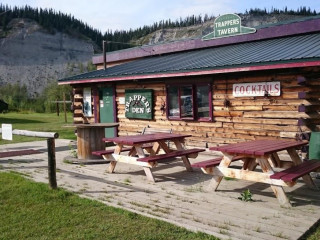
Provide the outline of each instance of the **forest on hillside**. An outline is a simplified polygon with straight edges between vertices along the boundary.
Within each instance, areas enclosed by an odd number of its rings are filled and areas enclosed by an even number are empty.
[[[102,41],[104,40],[108,41],[107,48],[108,52],[132,47],[131,42],[158,30],[169,28],[178,28],[191,26],[201,24],[216,17],[212,15],[192,15],[185,18],[181,18],[174,20],[169,19],[158,22],[135,29],[125,30],[107,30],[103,35],[100,30],[95,29],[87,24],[71,15],[56,11],[52,9],[33,8],[29,6],[21,7],[8,7],[10,6],[0,4],[0,27],[4,33],[8,32],[10,30],[8,25],[11,20],[15,18],[27,18],[35,21],[43,27],[50,33],[53,34],[57,31],[68,33],[79,33],[94,41],[102,50]],[[302,7],[296,10],[290,10],[286,7],[285,9],[281,10],[273,8],[269,11],[265,9],[251,9],[242,14],[246,15],[261,16],[276,14],[282,14],[308,16],[317,15],[318,13],[310,8]]]

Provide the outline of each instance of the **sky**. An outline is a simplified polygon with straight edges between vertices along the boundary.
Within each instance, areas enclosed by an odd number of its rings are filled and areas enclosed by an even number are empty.
[[[237,0],[0,0],[0,3],[10,6],[23,6],[28,5],[35,8],[51,8],[66,14],[70,14],[92,27],[99,30],[104,33],[108,30],[125,30],[134,29],[155,23],[164,20],[170,19],[175,21],[181,17],[184,18],[191,15],[202,15],[217,16],[228,13],[242,13],[253,8],[257,8],[270,10],[273,7],[282,10],[287,6],[288,10],[296,10],[302,6],[320,12],[320,0],[270,0],[266,1],[248,0],[243,1]]]

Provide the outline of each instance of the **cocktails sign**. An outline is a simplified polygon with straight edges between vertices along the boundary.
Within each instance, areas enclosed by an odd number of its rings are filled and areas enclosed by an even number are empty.
[[[281,91],[281,87],[280,82],[256,82],[254,83],[249,83],[233,84],[233,96],[236,97],[244,97],[263,96],[280,96]]]
[[[151,89],[129,89],[125,90],[125,114],[126,118],[143,119],[152,119],[153,117],[153,113],[152,109],[153,105],[153,90]]]
[[[241,19],[238,15],[234,14],[226,14],[216,18],[214,22],[214,32],[211,33],[203,37],[202,40],[209,40],[217,38],[227,37],[232,36],[245,34],[254,33],[256,32],[256,29],[247,27],[241,26]]]

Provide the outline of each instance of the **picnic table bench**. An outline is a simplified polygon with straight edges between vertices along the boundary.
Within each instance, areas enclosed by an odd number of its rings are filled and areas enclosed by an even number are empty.
[[[93,151],[92,154],[98,156],[105,158],[106,158],[106,155],[112,154],[114,153],[114,149],[107,149],[105,150]],[[121,151],[122,152],[130,151],[132,149],[130,148],[122,148]]]
[[[320,160],[314,160],[308,160],[298,165],[273,174],[273,175],[270,176],[271,179],[280,179],[286,182],[293,182],[297,180],[297,179],[306,175],[310,173],[310,172],[317,171],[319,168],[320,170]]]
[[[141,135],[148,134],[171,133],[172,133],[172,129],[161,129],[148,127],[144,127],[141,132]],[[92,154],[93,155],[101,157],[105,159],[108,158],[105,156],[114,153],[114,149],[109,149],[105,150],[93,151]],[[144,143],[142,147],[148,152],[150,153],[151,150],[154,144],[155,143]],[[131,147],[124,147],[126,148],[122,148],[121,151],[122,152],[130,151],[133,148]],[[105,142],[110,142],[106,139],[108,138],[102,138],[102,141]],[[168,141],[168,145],[169,147],[169,143]]]
[[[148,180],[155,182],[151,169],[157,166],[159,162],[170,159],[174,157],[180,157],[185,165],[187,171],[192,171],[192,168],[188,158],[197,156],[199,152],[204,151],[204,149],[185,149],[183,145],[185,138],[192,136],[190,135],[167,133],[155,133],[149,134],[127,136],[123,136],[111,138],[104,138],[105,141],[114,142],[116,146],[113,153],[109,151],[103,152],[98,152],[97,154],[103,154],[103,158],[110,160],[109,172],[113,173],[117,163],[118,162],[137,165],[143,167]],[[126,151],[128,145],[130,149],[128,155],[121,155],[120,153],[124,152],[124,148]],[[169,148],[168,143],[169,141],[174,143],[176,149]],[[161,148],[164,152],[164,154],[159,154]],[[148,150],[143,146],[148,145]]]
[[[223,157],[219,157],[217,158],[211,159],[199,162],[192,164],[192,167],[201,168],[204,173],[209,174],[212,172],[213,168],[219,166],[220,162],[222,161]],[[237,157],[233,157],[231,161],[234,162],[234,161],[238,161],[244,158],[242,157],[244,156],[235,156]]]
[[[219,158],[193,164],[192,167],[200,167],[205,173],[213,175],[210,185],[210,187],[216,191],[223,177],[228,177],[245,180],[270,184],[271,187],[281,205],[286,207],[291,206],[290,202],[284,191],[283,187],[293,187],[297,182],[298,178],[302,177],[305,183],[312,188],[317,188],[309,174],[309,173],[320,169],[320,161],[313,160],[302,162],[295,149],[308,144],[308,141],[274,140],[255,140],[251,141],[243,142],[221,146],[211,147],[210,150],[216,151],[220,151],[223,155],[222,159]],[[287,162],[283,162],[278,156],[278,152],[283,150],[287,151],[292,162],[291,166],[283,171],[277,172],[276,168],[282,168],[288,166]],[[232,162],[241,159],[243,163],[242,169],[238,169],[230,166]],[[263,172],[255,171],[258,164]]]
[[[168,153],[156,155],[140,158],[137,159],[137,161],[144,162],[149,162],[147,163],[153,162],[157,162],[163,160],[167,160],[171,158],[179,157],[184,156],[188,157],[193,158],[197,157],[198,153],[201,152],[206,151],[203,149],[198,149],[194,148],[196,149],[190,149],[174,151]]]

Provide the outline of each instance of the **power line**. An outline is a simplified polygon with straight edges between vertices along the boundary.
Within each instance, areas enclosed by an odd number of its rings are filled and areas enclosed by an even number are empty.
[[[128,45],[137,46],[143,46],[139,44],[140,45],[129,43],[124,42],[110,41],[106,41],[106,43],[116,43]]]
[[[7,10],[7,11],[0,13],[0,16],[6,13],[11,11],[12,10]]]
[[[122,44],[135,46],[140,48],[138,49],[140,49],[148,53],[152,53],[154,51],[153,49],[150,51],[148,51],[142,48],[144,45],[138,44],[140,45],[136,44],[122,42],[112,41],[106,41],[107,45],[109,43],[117,43]]]

